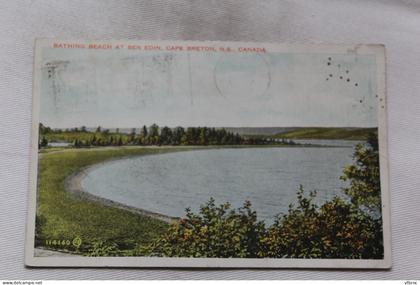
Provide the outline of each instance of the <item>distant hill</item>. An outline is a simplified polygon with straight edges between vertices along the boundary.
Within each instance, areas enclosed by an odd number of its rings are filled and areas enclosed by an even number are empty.
[[[275,138],[294,139],[332,139],[355,140],[363,140],[367,138],[368,134],[373,132],[377,132],[377,128],[341,128],[319,127],[305,127],[303,128],[294,128],[294,130],[284,132],[274,135]]]
[[[237,133],[240,135],[261,136],[271,136],[284,133],[293,131],[297,129],[299,129],[295,127],[227,127],[223,128],[230,132]]]

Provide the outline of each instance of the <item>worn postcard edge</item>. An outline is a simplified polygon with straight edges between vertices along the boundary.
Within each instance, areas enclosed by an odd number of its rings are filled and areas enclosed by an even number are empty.
[[[385,46],[381,44],[366,44],[346,45],[317,43],[305,44],[233,42],[209,41],[169,41],[89,40],[36,39],[35,44],[33,75],[32,121],[30,152],[29,156],[30,160],[29,176],[25,249],[25,265],[32,267],[146,267],[150,268],[163,267],[179,268],[183,267],[198,268],[305,268],[366,269],[388,269],[392,267],[391,256],[391,236],[390,203],[387,121]],[[373,54],[376,59],[377,95],[383,100],[379,102],[378,115],[378,133],[380,160],[380,171],[383,229],[384,259],[303,259],[289,258],[285,259],[215,258],[120,257],[34,257],[35,222],[37,198],[38,143],[38,133],[40,98],[40,78],[41,74],[38,70],[41,64],[41,51],[43,47],[51,46],[54,41],[89,44],[91,42],[99,43],[148,44],[172,45],[188,43],[192,45],[221,46],[228,44],[233,47],[263,47],[269,52],[284,52],[299,53],[308,52],[321,54],[338,53]]]

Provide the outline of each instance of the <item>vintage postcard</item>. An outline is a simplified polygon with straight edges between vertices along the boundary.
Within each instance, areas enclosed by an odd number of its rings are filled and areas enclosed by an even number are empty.
[[[389,268],[391,263],[385,82],[385,49],[383,45],[359,45],[349,46],[314,44],[309,45],[226,42],[120,41],[42,40],[36,40],[34,74],[33,119],[28,219],[25,260],[28,266],[210,267],[249,268],[304,267],[313,268]]]

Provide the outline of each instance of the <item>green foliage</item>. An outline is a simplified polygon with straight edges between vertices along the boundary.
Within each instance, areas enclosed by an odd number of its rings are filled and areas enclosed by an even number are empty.
[[[367,145],[357,144],[354,156],[355,163],[346,167],[343,171],[343,176],[340,178],[345,181],[350,181],[350,186],[343,191],[350,197],[352,202],[357,206],[362,206],[371,211],[380,212],[381,208],[381,195],[380,180],[379,157],[378,142],[377,135],[372,133],[368,138]]]
[[[365,258],[369,259],[382,258],[383,254],[381,224],[359,209],[337,197],[319,207],[312,201],[316,194],[311,192],[308,198],[303,195],[303,190],[302,186],[298,192],[298,203],[296,207],[290,207],[288,214],[278,218],[272,226],[268,228],[267,233],[261,241],[263,245],[264,250],[260,253],[260,257],[312,258]]]
[[[264,223],[257,220],[257,213],[251,209],[251,205],[248,201],[240,208],[233,211],[228,203],[216,206],[213,199],[201,206],[199,214],[194,214],[188,209],[185,218],[176,223],[171,225],[167,232],[147,246],[141,246],[136,250],[135,255],[180,257],[221,257],[252,258],[321,258],[378,259],[383,257],[382,234],[381,223],[357,208],[337,197],[319,207],[312,201],[317,193],[311,192],[305,197],[302,185],[297,194],[297,206],[290,205],[288,213],[276,219],[273,225],[266,227]]]
[[[36,213],[35,224],[35,245],[37,246],[41,246],[43,245],[39,242],[42,240],[41,228],[42,229],[46,222],[46,220],[44,216],[37,214]]]
[[[40,141],[40,147],[45,147],[50,142],[67,142],[72,143],[74,147],[78,148],[85,147],[108,146],[135,145],[171,145],[175,146],[182,145],[203,145],[201,146],[211,145],[272,145],[276,144],[281,145],[291,145],[295,143],[291,141],[276,141],[270,138],[250,136],[244,137],[234,133],[226,131],[223,127],[219,129],[204,127],[190,127],[185,130],[183,127],[170,128],[166,126],[161,127],[153,123],[148,129],[145,125],[140,129],[140,133],[136,134],[135,128],[128,134],[121,133],[119,129],[114,132],[99,127],[93,132],[88,131],[85,127],[62,130],[58,129],[54,130],[40,124],[40,133],[46,141],[44,146]]]
[[[245,202],[243,206],[237,210],[232,210],[229,202],[216,207],[213,198],[209,202],[201,206],[199,214],[194,214],[188,208],[186,218],[174,224],[169,228],[168,232],[149,246],[139,248],[137,254],[155,256],[175,256],[198,257],[257,257],[257,252],[259,252],[259,241],[264,231],[264,223],[258,222],[256,212],[251,210],[251,203]]]
[[[110,256],[117,256],[118,254],[117,245],[114,243],[108,244],[105,242],[101,240],[97,240],[93,241],[91,246],[88,250],[87,254],[85,255],[92,257],[98,257],[103,256],[101,257]]]
[[[47,146],[48,144],[48,140],[44,137],[46,136],[42,136],[42,137],[39,144],[39,148],[42,148]]]
[[[52,130],[52,129],[43,125],[42,123],[39,123],[39,134],[42,135],[47,134],[53,131]]]

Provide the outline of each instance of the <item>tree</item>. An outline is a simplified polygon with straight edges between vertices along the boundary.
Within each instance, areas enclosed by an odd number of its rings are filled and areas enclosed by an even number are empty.
[[[196,137],[195,132],[196,134],[195,128],[191,127],[188,127],[186,131],[186,138],[187,142],[185,142],[189,145],[195,145],[196,143]]]
[[[159,134],[159,126],[156,124],[152,124],[149,128],[149,135],[152,137],[158,136]]]
[[[133,143],[135,139],[136,131],[136,129],[134,128],[132,128],[130,133],[129,136],[129,143]]]
[[[368,137],[367,144],[357,144],[354,156],[355,163],[344,168],[341,178],[342,180],[350,182],[350,186],[344,189],[344,191],[351,199],[354,204],[365,208],[369,211],[379,213],[381,212],[381,196],[380,179],[379,158],[379,154],[377,134],[372,133]]]
[[[272,226],[268,228],[267,233],[261,241],[263,251],[260,252],[260,257],[316,258],[355,258],[378,259],[383,258],[382,232],[380,223],[353,205],[337,197],[319,207],[312,201],[316,197],[316,192],[311,192],[308,197],[304,197],[304,192],[302,186],[298,192],[298,203],[296,207],[290,206],[288,214],[278,218]]]
[[[146,137],[148,136],[148,131],[146,126],[144,125],[141,130],[141,136]]]
[[[82,146],[81,141],[79,139],[75,139],[74,144],[75,147],[78,148]]]
[[[148,145],[149,144],[148,135],[148,130],[146,126],[145,125],[141,128],[140,129],[140,133],[139,137],[138,144],[144,145]]]
[[[100,133],[101,131],[101,126],[98,126],[96,130],[97,133]]]
[[[45,126],[41,123],[39,123],[39,132],[42,136],[44,134],[48,134],[52,132],[54,131],[49,127]]]
[[[40,142],[39,147],[42,148],[40,147],[44,147],[48,146],[48,141],[45,136],[43,136]]]
[[[162,128],[160,136],[161,143],[164,145],[167,145],[172,143],[172,130],[168,127],[166,126]]]
[[[159,144],[159,129],[158,125],[154,124],[152,124],[149,128],[149,143],[154,144]]]
[[[96,146],[97,144],[97,140],[96,135],[93,135],[92,139],[91,137],[90,145],[92,145]]]
[[[202,145],[207,145],[208,143],[208,130],[205,126],[203,129],[202,127],[200,132],[199,139],[199,144]]]
[[[186,133],[184,133],[181,138],[180,144],[183,145],[188,145],[188,138]]]
[[[182,139],[185,134],[185,131],[183,127],[177,127],[173,130],[173,134],[172,139],[174,145],[178,145],[183,144],[183,143]]]

